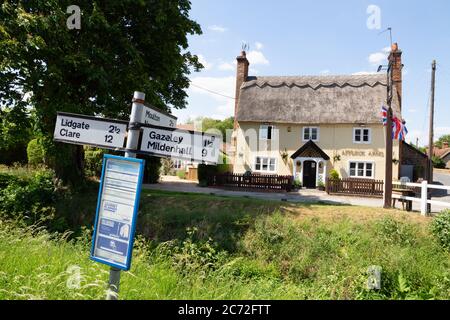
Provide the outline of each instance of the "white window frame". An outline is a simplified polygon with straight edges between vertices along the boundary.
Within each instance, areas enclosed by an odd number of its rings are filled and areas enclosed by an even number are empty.
[[[185,162],[183,160],[177,159],[173,159],[173,163],[174,169],[181,170],[184,166],[185,168]]]
[[[254,167],[253,165],[254,172],[261,173],[276,173],[277,171],[277,164],[278,162],[276,157],[266,156],[255,156],[254,161]],[[263,170],[263,163],[264,159],[267,159],[268,170]],[[272,172],[270,169],[270,160],[274,159],[274,169]],[[256,168],[257,164],[257,159],[259,158],[261,159],[261,163],[260,170],[259,170]]]
[[[268,141],[270,141],[274,139],[274,135],[275,127],[274,125],[266,124],[262,125],[260,125],[259,132],[259,140]],[[268,139],[267,134],[268,136],[268,130],[270,126],[271,128],[271,139]],[[264,138],[263,134],[264,130],[266,132]]]
[[[371,128],[363,127],[354,127],[353,130],[353,135],[352,139],[354,144],[372,144],[372,130]],[[364,138],[364,130],[368,130],[369,136],[369,141],[365,142],[363,138]],[[356,138],[356,132],[357,130],[361,130],[361,141],[357,141]]]
[[[375,179],[375,162],[371,161],[351,160],[348,163],[348,174],[349,178],[362,179]],[[360,164],[364,164],[364,176],[358,176],[358,165]],[[370,177],[366,176],[367,172],[367,164],[371,164],[372,166],[372,176]],[[356,176],[352,176],[351,173],[351,164],[354,163],[356,164]]]
[[[305,142],[311,141],[316,142],[320,141],[320,128],[318,127],[303,127],[302,130],[302,141]],[[312,130],[315,129],[317,130],[317,135],[316,139],[312,139]],[[310,139],[305,139],[305,130],[308,129],[309,133]]]

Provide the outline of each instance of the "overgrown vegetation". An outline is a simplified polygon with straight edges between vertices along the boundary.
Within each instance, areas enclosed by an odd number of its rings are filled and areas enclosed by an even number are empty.
[[[271,201],[156,191],[143,191],[138,222],[138,234],[131,271],[122,275],[120,299],[450,299],[449,212],[432,219],[393,210],[342,206],[300,205]],[[0,257],[0,299],[104,299],[109,268],[89,260],[89,248],[96,203],[98,184],[93,183],[80,193],[56,187],[52,172],[47,170],[1,167],[0,172]],[[368,269],[372,266],[382,267],[382,289],[378,291],[367,289]]]
[[[450,250],[450,210],[445,210],[434,219],[431,225],[431,230],[434,235],[442,246],[447,249]]]

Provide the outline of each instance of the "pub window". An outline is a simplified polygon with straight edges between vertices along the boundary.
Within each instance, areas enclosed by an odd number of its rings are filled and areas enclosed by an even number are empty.
[[[177,160],[173,160],[173,165],[174,169],[180,169],[182,168],[184,164],[183,161],[176,159]]]
[[[260,128],[259,132],[260,140],[272,140],[274,130],[274,126],[270,125],[261,125]]]
[[[359,144],[370,144],[371,142],[371,129],[367,128],[354,128],[353,131],[353,142]]]
[[[317,142],[319,139],[319,128],[315,127],[307,127],[303,128],[303,141],[308,141],[313,140],[311,141]]]
[[[256,157],[255,166],[255,171],[260,172],[275,172],[276,170],[276,160],[275,158],[263,157]]]
[[[374,178],[374,167],[373,163],[361,162],[350,162],[350,165],[349,176],[353,178]]]

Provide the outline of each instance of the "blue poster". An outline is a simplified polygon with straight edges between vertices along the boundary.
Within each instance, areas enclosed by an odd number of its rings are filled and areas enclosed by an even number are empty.
[[[91,259],[98,262],[126,271],[130,269],[132,252],[137,215],[144,168],[144,160],[106,155],[104,157],[101,181],[100,185],[91,254]]]

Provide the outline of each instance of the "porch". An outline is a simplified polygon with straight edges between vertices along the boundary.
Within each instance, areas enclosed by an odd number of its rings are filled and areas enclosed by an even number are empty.
[[[316,144],[310,140],[296,152],[291,157],[294,163],[293,168],[293,174],[294,180],[301,181],[302,186],[311,189],[323,185],[324,187],[327,179],[327,164],[330,159],[328,155]]]

